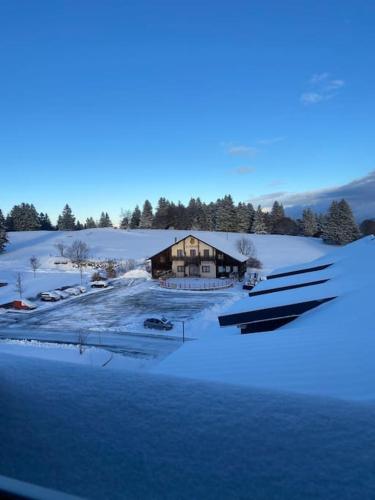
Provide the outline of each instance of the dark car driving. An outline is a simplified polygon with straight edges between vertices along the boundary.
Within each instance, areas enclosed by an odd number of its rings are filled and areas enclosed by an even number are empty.
[[[163,318],[160,319],[156,318],[149,318],[144,321],[144,328],[150,328],[162,330],[169,330],[173,329],[173,325],[170,321],[163,317]]]

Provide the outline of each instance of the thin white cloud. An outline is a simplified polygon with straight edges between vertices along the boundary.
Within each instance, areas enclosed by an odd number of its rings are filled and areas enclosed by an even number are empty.
[[[340,89],[344,88],[345,81],[341,79],[332,79],[329,73],[325,72],[326,73],[318,73],[313,75],[309,81],[309,87],[306,91],[301,94],[300,99],[301,103],[305,105],[313,105],[323,101],[327,101],[331,99],[337,95]]]
[[[303,104],[315,104],[324,100],[324,96],[321,94],[314,92],[306,92],[301,95],[300,99]]]
[[[253,156],[257,154],[258,153],[258,149],[252,146],[244,145],[230,145],[227,151],[229,155],[236,156]]]
[[[314,74],[311,78],[309,82],[312,86],[313,85],[319,84],[319,83],[328,79],[329,75],[327,72],[323,72],[325,73],[320,73]]]

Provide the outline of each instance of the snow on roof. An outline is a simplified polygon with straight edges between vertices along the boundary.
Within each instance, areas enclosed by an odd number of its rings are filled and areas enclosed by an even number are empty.
[[[340,248],[328,255],[314,261],[314,266],[323,261],[328,261],[333,265],[321,270],[307,273],[281,277],[260,282],[252,291],[267,290],[297,284],[307,283],[319,280],[328,280],[317,285],[309,286],[281,291],[252,297],[235,303],[232,307],[230,313],[234,313],[262,309],[313,300],[318,300],[328,297],[339,296],[345,290],[351,290],[361,285],[360,276],[361,265],[367,268],[370,257],[375,258],[375,237],[366,237],[351,244]],[[294,266],[294,269],[311,268],[311,262],[303,266]],[[279,269],[276,274],[290,268]]]
[[[154,254],[154,256],[181,241],[182,241],[190,236],[195,238],[213,247],[236,260],[241,262],[245,262],[248,260],[248,256],[243,255],[236,250],[234,244],[235,242],[227,240],[225,238],[209,232],[204,232],[203,235],[199,232],[191,231],[176,241],[172,242],[169,246],[163,248]]]
[[[259,308],[293,299],[299,302],[313,296],[319,288],[337,296],[334,300],[307,312],[294,321],[273,332],[245,335],[240,335],[236,327],[218,330],[218,326],[207,331],[203,340],[189,344],[164,360],[158,368],[158,372],[186,377],[239,384],[270,390],[278,390],[358,400],[373,400],[375,396],[375,346],[373,300],[375,289],[375,237],[367,237],[334,251],[330,256],[333,266],[316,274],[332,273],[328,282],[320,285],[239,300],[242,309],[233,304],[225,310],[228,314],[235,309],[246,311],[252,310],[254,305]],[[274,279],[259,286],[273,285],[280,280]],[[284,281],[298,278],[289,277]]]

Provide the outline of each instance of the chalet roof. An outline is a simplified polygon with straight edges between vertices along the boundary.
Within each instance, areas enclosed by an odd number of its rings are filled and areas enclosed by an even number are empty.
[[[194,232],[190,232],[178,240],[165,247],[161,249],[150,257],[151,258],[178,243],[189,237],[193,237],[204,243],[205,243],[213,247],[223,253],[242,263],[248,261],[248,256],[245,256],[238,252],[234,247],[234,241],[230,242],[226,240],[222,237],[215,234],[205,232],[203,236],[201,234]]]
[[[324,256],[312,262],[301,265],[292,266],[278,270],[271,275],[272,279],[268,279],[257,284],[252,291],[249,298],[233,304],[227,314],[220,317],[219,321],[222,325],[231,319],[241,322],[245,318],[255,317],[264,311],[271,312],[275,309],[284,308],[287,312],[298,303],[315,303],[326,300],[327,298],[340,297],[349,290],[354,290],[362,284],[356,280],[356,272],[360,262],[368,260],[375,249],[375,237],[367,237],[350,244],[343,248],[339,248]]]

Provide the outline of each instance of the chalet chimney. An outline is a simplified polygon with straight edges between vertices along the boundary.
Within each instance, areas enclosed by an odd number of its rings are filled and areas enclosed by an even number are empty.
[[[174,241],[176,244],[177,240],[177,237],[175,236]]]

